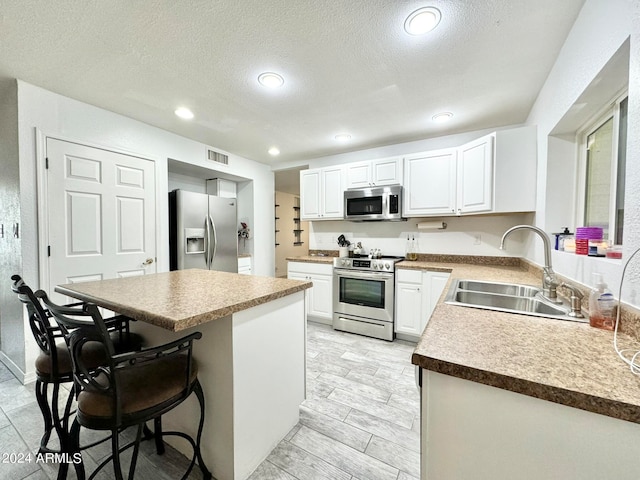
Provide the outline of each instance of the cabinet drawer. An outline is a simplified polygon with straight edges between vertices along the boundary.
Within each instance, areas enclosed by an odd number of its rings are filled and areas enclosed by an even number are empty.
[[[313,274],[328,275],[333,275],[333,264],[323,263],[299,262],[288,262],[288,272],[291,273]]]
[[[415,283],[422,284],[422,271],[418,270],[398,269],[396,273],[396,280],[399,282],[411,283]]]

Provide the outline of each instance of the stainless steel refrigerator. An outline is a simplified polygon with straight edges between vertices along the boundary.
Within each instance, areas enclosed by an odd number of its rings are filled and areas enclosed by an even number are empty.
[[[231,272],[237,273],[237,224],[236,199],[216,196],[180,190],[175,190],[169,193],[170,253],[170,270],[197,268]]]

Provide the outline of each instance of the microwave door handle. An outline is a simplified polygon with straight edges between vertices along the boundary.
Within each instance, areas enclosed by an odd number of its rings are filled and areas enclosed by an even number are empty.
[[[208,217],[205,217],[204,220],[205,231],[204,246],[204,254],[205,264],[208,269],[209,265],[209,256],[210,236],[210,232],[208,220]]]

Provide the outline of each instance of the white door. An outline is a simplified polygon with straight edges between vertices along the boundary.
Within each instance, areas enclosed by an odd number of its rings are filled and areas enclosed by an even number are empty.
[[[48,138],[46,142],[47,169],[46,173],[47,191],[49,263],[49,285],[45,286],[51,295],[55,286],[59,284],[141,275],[156,272],[155,178],[154,162],[140,158],[69,142]]]
[[[392,158],[388,159],[381,159],[372,162],[372,183],[377,186],[400,184],[402,183],[401,167],[402,161],[398,158]]]
[[[320,191],[321,174],[319,168],[300,171],[301,213],[301,218],[304,220],[316,219],[320,217]]]
[[[403,211],[405,216],[445,215],[455,213],[456,193],[456,149],[449,149],[412,155],[405,158],[404,179],[405,193]]]
[[[321,196],[323,208],[321,214],[322,218],[335,218],[342,219],[344,215],[344,194],[343,181],[344,175],[342,167],[329,167],[322,170],[322,191]]]
[[[333,275],[321,275],[315,274],[310,276],[313,283],[313,288],[309,289],[309,302],[308,314],[312,316],[327,319],[332,319],[333,313],[332,295],[333,285]]]
[[[458,155],[458,197],[457,201],[458,213],[479,212],[492,210],[493,176],[493,135],[488,135],[460,147]]]
[[[420,284],[398,282],[396,289],[396,317],[395,332],[415,335],[420,335],[422,332],[422,326],[424,313],[423,308],[423,297]]]

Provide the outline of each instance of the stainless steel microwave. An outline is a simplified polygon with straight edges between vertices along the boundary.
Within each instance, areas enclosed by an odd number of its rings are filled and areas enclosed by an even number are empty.
[[[391,186],[377,187],[348,190],[344,191],[344,220],[361,221],[398,221],[403,220],[402,215],[402,199],[403,187],[398,185]]]

